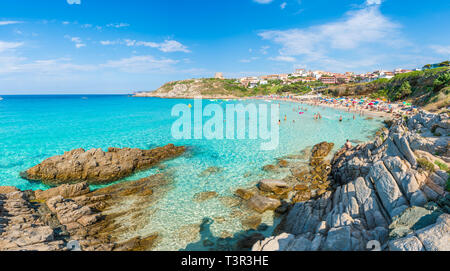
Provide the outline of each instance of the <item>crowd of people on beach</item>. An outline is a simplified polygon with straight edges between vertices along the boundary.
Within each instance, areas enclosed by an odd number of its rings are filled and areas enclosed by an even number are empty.
[[[258,96],[253,98],[263,99],[267,101],[289,101],[302,103],[317,106],[324,106],[333,107],[339,109],[343,109],[348,112],[352,112],[361,116],[372,113],[388,114],[396,117],[406,115],[412,115],[417,112],[418,108],[407,102],[391,102],[384,99],[373,99],[364,97],[356,98],[345,97],[331,98],[324,97],[320,94],[313,95],[294,96],[290,95],[282,96],[278,95]],[[319,119],[322,117],[315,115],[314,119]],[[356,116],[352,117],[355,119]]]

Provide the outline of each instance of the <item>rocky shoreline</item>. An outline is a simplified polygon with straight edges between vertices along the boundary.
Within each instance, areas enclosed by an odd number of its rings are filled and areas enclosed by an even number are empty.
[[[69,250],[68,245],[70,241],[77,240],[81,249],[86,251],[137,250],[149,250],[158,238],[158,233],[154,233],[147,236],[135,236],[129,237],[123,233],[131,233],[147,224],[151,218],[151,206],[171,188],[172,180],[171,176],[163,174],[158,174],[150,177],[134,181],[124,182],[104,188],[92,191],[87,183],[69,184],[63,185],[44,191],[20,191],[12,187],[0,187],[0,250],[28,251],[32,250],[43,251]],[[132,224],[126,223],[132,219]]]
[[[25,172],[27,178],[56,186],[47,190],[21,191],[14,187],[0,187],[0,250],[36,250],[40,251],[69,250],[70,241],[77,240],[80,249],[89,251],[132,250],[150,250],[159,237],[157,232],[142,237],[136,232],[148,225],[155,210],[152,206],[173,187],[173,179],[170,170],[135,181],[122,182],[92,191],[89,184],[109,183],[131,174],[136,171],[149,168],[167,159],[181,155],[186,150],[184,146],[178,147],[169,145],[151,150],[127,149],[110,148],[107,153],[98,148],[86,152],[81,149],[70,151],[61,156],[52,157]]]
[[[384,129],[377,134],[377,138],[373,141],[356,146],[349,150],[340,150],[331,161],[331,173],[329,177],[333,188],[317,198],[297,203],[292,206],[272,237],[256,242],[252,249],[256,251],[281,251],[285,250],[304,251],[332,250],[345,251],[363,250],[440,251],[450,251],[450,195],[448,191],[449,142],[450,122],[447,114],[436,115],[422,111],[408,119],[395,119],[389,129]]]
[[[380,250],[450,250],[450,196],[448,192],[449,133],[450,129],[448,116],[430,114],[422,111],[408,119],[397,119],[391,122],[389,129],[385,128],[378,132],[375,140],[358,145],[348,150],[343,149],[332,155],[333,143],[322,142],[297,154],[280,158],[276,164],[263,166],[266,172],[289,172],[284,179],[261,179],[255,187],[237,189],[234,197],[223,199],[241,219],[242,225],[247,231],[232,238],[221,237],[216,240],[201,240],[204,246],[213,249],[229,249],[262,251],[281,250],[315,251],[320,250],[366,250],[378,244]],[[45,191],[20,191],[14,187],[0,187],[0,250],[67,250],[71,240],[77,240],[82,250],[151,250],[161,237],[157,232],[142,236],[137,233],[151,222],[152,215],[156,210],[151,206],[173,188],[173,179],[169,171],[135,181],[123,182],[93,191],[89,188],[91,183],[96,183],[95,178],[86,178],[88,170],[110,172],[111,163],[105,163],[102,159],[110,153],[109,162],[117,152],[132,153],[130,167],[126,167],[123,176],[138,169],[156,165],[159,161],[180,155],[186,148],[169,145],[152,152],[152,157],[144,155],[141,150],[115,149],[108,152],[76,150],[44,161],[34,172],[63,172],[52,177],[60,185]],[[260,218],[268,210],[282,218],[272,237],[266,238],[261,233],[265,228]],[[197,193],[193,200],[199,203],[218,196],[217,191]],[[83,167],[85,173],[74,177],[69,169],[74,166]],[[206,219],[199,227],[200,231],[207,229],[212,222]],[[201,174],[212,174],[221,169],[211,168]],[[97,162],[95,167],[88,167],[93,160]],[[48,162],[52,171],[43,169]],[[55,176],[73,176],[66,179]],[[139,167],[139,161],[147,161]]]

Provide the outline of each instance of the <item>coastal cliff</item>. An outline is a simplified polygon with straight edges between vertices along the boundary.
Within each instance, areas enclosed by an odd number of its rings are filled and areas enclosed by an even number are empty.
[[[135,97],[149,97],[172,98],[194,98],[198,96],[201,96],[205,98],[232,98],[246,96],[247,89],[241,86],[233,80],[229,79],[222,79],[207,78],[203,79],[196,79],[176,81],[167,83],[156,90],[151,92],[139,92],[134,94]]]
[[[252,247],[254,251],[289,250],[302,251],[335,250],[344,251],[373,249],[411,251],[425,251],[450,250],[450,206],[448,162],[450,158],[448,149],[450,122],[447,114],[436,115],[422,112],[408,119],[397,119],[389,129],[384,129],[374,141],[358,145],[350,150],[341,150],[333,157],[331,176],[334,190],[314,199],[294,204],[277,229],[274,236],[258,242]],[[443,134],[435,134],[438,129]],[[381,244],[377,249],[376,244]]]

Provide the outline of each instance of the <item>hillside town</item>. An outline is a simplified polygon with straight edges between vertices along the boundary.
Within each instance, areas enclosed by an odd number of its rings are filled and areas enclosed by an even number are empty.
[[[334,85],[350,83],[365,83],[380,79],[390,79],[399,74],[408,73],[414,71],[420,71],[426,69],[430,69],[435,67],[439,67],[442,63],[437,64],[427,64],[422,68],[408,69],[398,68],[392,71],[382,70],[378,70],[371,72],[357,74],[353,72],[337,73],[326,71],[322,71],[318,70],[314,71],[308,70],[301,68],[296,70],[290,74],[285,73],[259,76],[249,76],[238,79],[241,85],[249,88],[253,88],[259,85],[263,85],[267,84],[272,80],[280,80],[282,84],[290,84],[300,82],[320,82],[327,85]],[[224,79],[223,74],[217,72],[215,78],[220,79]]]

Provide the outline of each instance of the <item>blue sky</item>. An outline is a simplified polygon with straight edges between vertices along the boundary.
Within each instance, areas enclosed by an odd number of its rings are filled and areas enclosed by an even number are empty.
[[[1,0],[0,5],[0,94],[81,93],[129,93],[133,91],[153,90],[168,81],[199,77],[212,77],[218,70],[228,77],[292,72],[294,68],[305,68],[315,70],[367,72],[377,69],[414,68],[450,58],[450,0],[421,1],[417,0],[344,0],[340,1],[306,0],[170,0],[150,1],[128,0]]]

